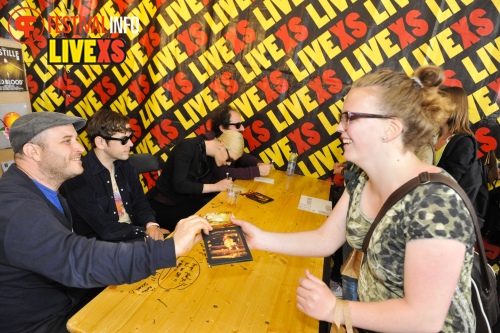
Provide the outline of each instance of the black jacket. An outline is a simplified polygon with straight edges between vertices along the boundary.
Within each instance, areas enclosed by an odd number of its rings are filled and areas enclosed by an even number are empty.
[[[483,166],[477,155],[477,143],[473,135],[464,133],[454,135],[447,144],[437,165],[449,173],[464,190],[475,207],[477,215],[480,220],[484,217],[484,213],[485,207],[480,207],[487,203],[479,202],[478,197],[479,190],[486,186],[486,193],[482,195],[488,195],[487,190],[487,184],[485,184],[485,176]]]
[[[96,156],[95,151],[91,150],[87,155],[82,158],[82,163],[84,170],[82,174],[72,179],[67,180],[61,187],[61,193],[67,198],[73,218],[74,233],[90,238],[95,237],[100,240],[115,241],[121,241],[139,237],[143,237],[143,232],[148,222],[155,222],[155,214],[148,202],[138,178],[136,171],[129,161],[118,160],[114,162],[115,168],[115,179],[118,186],[125,210],[129,214],[132,224],[120,223],[113,192],[109,170],[104,167]]]
[[[90,288],[136,282],[155,273],[157,269],[176,266],[176,260],[174,243],[172,238],[163,241],[153,241],[129,243],[119,243],[103,242],[79,236],[73,233],[70,214],[64,199],[59,197],[65,214],[52,204],[29,177],[13,164],[0,180],[0,332],[45,332],[45,327],[60,317],[68,314],[76,303],[75,295],[79,293],[77,288]]]
[[[157,181],[155,189],[152,192],[158,191],[173,202],[180,203],[192,200],[198,200],[206,203],[218,193],[202,193],[204,184],[212,184],[219,181],[210,170],[217,166],[213,158],[206,155],[205,138],[203,135],[198,137],[185,139],[179,142],[172,150],[165,164]]]

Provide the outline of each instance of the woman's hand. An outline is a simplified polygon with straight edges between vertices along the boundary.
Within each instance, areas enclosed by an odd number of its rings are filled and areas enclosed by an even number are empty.
[[[336,303],[336,298],[327,285],[321,280],[313,275],[307,270],[305,271],[306,277],[299,279],[299,285],[297,289],[297,307],[306,314],[316,319],[329,322],[333,322],[334,311]]]
[[[233,214],[230,218],[231,222],[241,227],[245,235],[245,238],[250,249],[258,249],[257,244],[258,234],[262,233],[262,230],[250,223],[243,220],[236,219]]]
[[[213,185],[214,188],[215,186],[215,191],[212,192],[220,192],[227,191],[229,185],[233,183],[231,178],[229,179],[223,179]]]

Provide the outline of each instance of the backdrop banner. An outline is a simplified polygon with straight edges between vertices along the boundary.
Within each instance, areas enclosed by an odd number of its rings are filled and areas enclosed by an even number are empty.
[[[83,0],[0,1],[0,37],[21,41],[33,111],[57,111],[88,118],[98,109],[109,108],[130,116],[134,135],[134,152],[155,154],[165,161],[174,145],[183,138],[202,134],[209,129],[211,113],[221,108],[234,108],[243,115],[248,152],[267,162],[273,160],[277,168],[284,170],[292,147],[299,152],[297,173],[321,179],[331,178],[334,162],[343,161],[341,141],[336,130],[343,101],[343,90],[355,80],[379,68],[404,71],[411,76],[414,68],[431,62],[446,69],[446,86],[462,86],[468,92],[471,125],[479,144],[479,156],[496,149],[499,138],[500,42],[500,0],[465,1],[343,0]],[[80,137],[87,149],[91,147],[83,132]]]

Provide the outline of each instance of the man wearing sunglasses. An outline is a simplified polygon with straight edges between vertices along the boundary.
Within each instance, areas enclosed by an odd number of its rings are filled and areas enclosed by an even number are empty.
[[[270,171],[272,168],[272,163],[263,163],[259,158],[247,153],[243,153],[243,155],[236,161],[230,165],[225,165],[215,168],[211,171],[217,179],[222,179],[229,175],[233,180],[240,179],[252,179],[256,177],[269,175]],[[212,120],[212,127],[210,132],[205,133],[205,137],[210,140],[221,135],[223,131],[232,130],[243,132],[245,128],[242,122],[241,115],[235,110],[227,109],[223,109],[214,113]]]
[[[157,240],[163,240],[168,231],[160,228],[159,224],[155,222],[155,215],[144,193],[134,168],[128,160],[133,137],[129,122],[129,118],[113,111],[104,109],[95,113],[88,123],[87,132],[93,148],[82,160],[84,172],[80,175],[67,181],[63,184],[61,192],[66,196],[73,216],[73,225],[75,233],[91,238],[95,237],[100,240],[113,241],[128,241],[143,240],[145,236]]]

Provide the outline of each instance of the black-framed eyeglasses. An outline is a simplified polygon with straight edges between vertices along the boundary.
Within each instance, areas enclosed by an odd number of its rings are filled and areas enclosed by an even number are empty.
[[[353,121],[357,119],[364,118],[386,119],[393,119],[394,117],[392,116],[376,114],[362,113],[358,113],[347,111],[349,112],[342,112],[341,114],[340,121],[344,130],[347,130],[349,125],[350,121]]]
[[[105,136],[101,136],[103,139],[108,140],[120,141],[122,145],[123,145],[127,144],[129,140],[132,140],[133,136],[133,134],[131,134],[131,135],[120,138],[109,137]]]
[[[226,153],[227,151],[228,158],[226,160],[227,163],[232,163],[236,161],[231,157],[227,148],[228,147],[225,147]]]
[[[231,123],[228,125],[232,125],[236,127],[236,129],[240,129],[242,125],[242,122],[238,122],[236,123]]]

